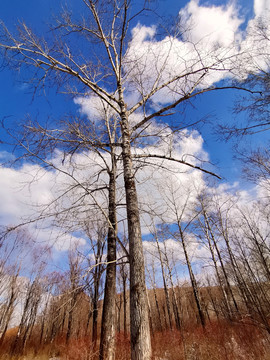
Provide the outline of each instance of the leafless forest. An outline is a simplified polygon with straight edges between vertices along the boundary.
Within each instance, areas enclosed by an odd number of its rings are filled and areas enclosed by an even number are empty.
[[[262,17],[251,22],[241,42],[207,38],[192,41],[192,27],[181,18],[162,20],[147,2],[143,4],[125,0],[82,0],[78,9],[63,8],[63,12],[53,19],[50,30],[42,34],[21,21],[14,30],[1,23],[0,46],[2,65],[5,70],[23,72],[34,96],[53,89],[81,109],[53,120],[34,119],[29,115],[13,127],[3,118],[2,127],[16,155],[9,164],[3,164],[5,171],[17,178],[21,176],[20,190],[28,194],[24,205],[28,210],[15,223],[2,224],[0,230],[0,359],[133,360],[270,359],[270,276],[269,205],[270,177],[269,154],[267,146],[251,150],[238,148],[238,156],[242,161],[244,179],[250,182],[250,191],[224,182],[224,176],[208,160],[199,131],[201,119],[190,119],[184,115],[193,102],[209,94],[233,91],[239,95],[235,111],[245,117],[244,123],[216,124],[216,134],[225,141],[234,138],[244,140],[246,135],[267,130],[269,125],[269,62],[270,56],[269,25]],[[139,22],[149,16],[156,26],[144,26]]]

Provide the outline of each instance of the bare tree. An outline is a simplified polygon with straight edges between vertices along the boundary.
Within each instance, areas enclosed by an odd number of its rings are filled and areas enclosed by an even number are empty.
[[[98,324],[99,304],[102,294],[102,276],[106,268],[106,262],[104,258],[104,254],[106,243],[106,229],[107,231],[106,221],[97,219],[92,221],[86,221],[84,225],[85,231],[89,240],[90,244],[89,248],[89,252],[86,256],[85,275],[84,273],[83,278],[85,283],[84,288],[91,300],[91,306],[89,310],[87,322],[87,329],[92,316],[92,340],[94,350],[96,347],[98,336]]]
[[[87,20],[83,18],[80,22],[66,10],[52,31],[55,41],[38,38],[24,23],[18,27],[18,33],[14,35],[2,24],[1,46],[9,63],[15,61],[17,65],[27,65],[36,70],[35,76],[38,80],[38,85],[44,86],[49,78],[60,87],[69,84],[68,92],[76,96],[83,93],[87,98],[94,96],[109,108],[116,122],[115,130],[119,136],[119,143],[112,140],[109,147],[119,147],[121,151],[125,190],[128,228],[130,269],[130,314],[132,359],[151,359],[151,345],[145,279],[145,274],[140,221],[131,143],[146,130],[152,119],[168,114],[179,105],[203,93],[219,89],[208,84],[207,79],[209,75],[218,71],[227,73],[232,65],[231,56],[221,49],[212,49],[210,53],[201,55],[196,45],[192,45],[194,60],[190,64],[186,61],[182,62],[182,56],[176,55],[184,65],[175,72],[168,68],[169,58],[173,51],[173,42],[181,38],[178,26],[174,27],[168,38],[169,46],[164,54],[162,48],[157,49],[157,54],[154,54],[155,64],[150,64],[155,70],[154,79],[148,77],[148,68],[145,63],[133,50],[128,30],[141,11],[136,14],[132,13],[131,2],[127,0],[110,2],[102,1],[83,0],[83,5],[88,13]],[[75,36],[87,38],[91,46],[86,52],[77,50],[77,42],[71,41]],[[165,92],[171,94],[166,102],[161,102],[156,106],[155,95],[161,95]],[[137,94],[135,103],[128,103],[128,94],[125,90],[126,86]],[[137,114],[141,118],[134,124],[131,118]],[[31,153],[31,149],[24,144],[25,148]],[[91,141],[94,147],[99,142]],[[112,227],[116,224],[113,218]],[[185,165],[186,161],[179,159]]]
[[[39,283],[39,279],[35,278],[33,282],[28,285],[27,290],[25,296],[25,300],[24,302],[22,315],[16,336],[13,343],[11,353],[12,355],[16,353],[18,354],[22,351],[24,351],[27,339],[30,337],[36,320],[38,308],[39,303],[41,299],[41,293]]]
[[[217,279],[223,295],[226,311],[226,315],[232,320],[231,313],[230,299],[232,299],[236,313],[238,313],[238,306],[233,292],[232,287],[229,281],[229,277],[226,271],[224,264],[224,260],[222,257],[215,234],[215,222],[213,218],[209,209],[211,206],[210,199],[204,191],[198,197],[199,207],[198,211],[199,215],[196,219],[203,234],[206,238],[208,246],[214,266]],[[220,272],[219,266],[222,270]]]
[[[75,308],[78,297],[82,289],[81,281],[82,273],[80,265],[80,260],[78,256],[76,256],[76,253],[72,252],[73,253],[69,253],[69,273],[70,291],[69,289],[70,297],[69,301],[68,318],[67,326],[66,339],[66,343],[68,343],[71,336],[72,331],[73,317],[74,308]]]
[[[163,329],[163,323],[167,320],[163,317],[161,315],[160,303],[158,298],[157,291],[156,279],[155,272],[156,274],[156,269],[154,261],[154,260],[153,256],[152,259],[151,264],[147,264],[146,267],[147,272],[148,276],[148,280],[150,283],[150,288],[153,292],[155,305],[157,314],[156,319],[155,329],[159,330],[157,331],[162,331]],[[164,327],[165,329],[165,324]]]
[[[19,293],[18,281],[19,270],[21,269],[16,269],[16,273],[14,274],[9,274],[11,273],[6,274],[7,279],[7,287],[6,291],[8,292],[8,297],[5,299],[7,300],[5,304],[1,304],[0,311],[0,323],[1,333],[0,342],[0,346],[2,345],[8,328],[17,302]]]
[[[188,229],[193,221],[197,214],[193,215],[189,209],[192,201],[191,196],[191,189],[184,189],[178,184],[172,184],[168,186],[170,190],[168,195],[166,201],[169,211],[171,211],[175,220],[177,227],[177,231],[171,233],[174,239],[175,239],[181,243],[183,249],[185,261],[188,269],[190,279],[194,297],[196,304],[201,325],[204,328],[206,324],[206,321],[201,299],[200,296],[198,284],[192,267],[190,256],[188,250],[188,241],[187,239],[189,235]],[[184,202],[180,208],[181,201],[179,197],[184,198]]]

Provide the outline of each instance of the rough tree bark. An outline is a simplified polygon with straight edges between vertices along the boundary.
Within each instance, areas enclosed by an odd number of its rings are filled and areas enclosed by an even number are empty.
[[[112,168],[110,172],[109,189],[109,224],[107,240],[107,264],[106,275],[105,290],[103,306],[101,329],[100,352],[100,360],[113,360],[115,356],[115,348],[116,304],[115,306],[116,298],[116,239],[117,229],[116,206],[116,161],[115,156],[112,156]]]
[[[140,221],[135,179],[133,170],[132,161],[130,139],[130,132],[126,107],[123,98],[122,86],[119,83],[118,87],[119,99],[119,103],[121,110],[122,151],[123,164],[124,170],[124,179],[125,187],[128,225],[129,247],[130,273],[130,304],[131,358],[133,360],[151,360],[151,345],[149,321],[145,280],[145,273],[144,258],[142,242]]]

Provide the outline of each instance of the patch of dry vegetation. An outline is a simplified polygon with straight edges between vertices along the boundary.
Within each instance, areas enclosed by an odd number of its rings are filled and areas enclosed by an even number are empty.
[[[187,329],[181,333],[178,331],[171,331],[155,334],[153,341],[154,353],[154,358],[160,360],[225,360],[229,359],[258,360],[270,359],[270,345],[268,335],[249,324],[237,324],[233,325],[225,323],[213,322],[215,323],[208,324],[205,330],[201,328],[193,328]]]
[[[152,336],[153,354],[153,360],[227,360],[231,359],[244,360],[268,360],[270,357],[270,339],[268,334],[263,330],[261,330],[250,323],[230,323],[213,321],[206,326],[205,331],[200,327],[194,327],[186,328],[181,331],[175,330],[169,331],[157,332]],[[38,348],[33,342],[27,346],[22,357],[20,354],[12,356],[9,355],[9,346],[12,342],[13,333],[10,331],[1,352],[0,360],[46,360],[50,359],[57,360],[98,360],[98,343],[96,349],[91,348],[91,341],[88,337],[77,339],[71,339],[68,345],[65,344],[65,338],[58,337],[53,344],[48,344]],[[117,335],[116,360],[126,360],[130,359],[130,347],[129,338],[122,332]]]

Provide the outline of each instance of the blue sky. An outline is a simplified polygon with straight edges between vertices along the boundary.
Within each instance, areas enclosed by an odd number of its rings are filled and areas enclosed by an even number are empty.
[[[19,119],[23,119],[28,113],[33,118],[42,118],[52,117],[56,118],[69,111],[76,111],[76,108],[70,99],[60,94],[56,96],[54,88],[50,90],[46,89],[46,96],[42,93],[33,98],[31,89],[24,80],[24,74],[20,73],[16,73],[8,70],[2,70],[0,74],[1,78],[0,91],[0,116],[9,118],[8,122]],[[22,2],[17,0],[3,1],[0,4],[0,17],[10,29],[19,21],[24,21],[35,31],[40,34],[47,32],[47,24],[49,24],[53,15],[59,11],[61,2],[39,0]],[[233,100],[236,95],[229,92],[224,92],[206,95],[195,101],[196,110],[189,109],[188,117],[197,119],[206,117],[208,114],[214,120],[225,121],[232,116],[229,108],[233,106]],[[239,166],[231,166],[231,159],[232,155],[231,144],[226,144],[221,142],[217,142],[215,136],[209,131],[209,127],[206,126],[200,129],[205,140],[205,149],[209,152],[211,161],[218,165],[218,171],[222,176],[231,181],[237,180],[240,174],[238,170]],[[185,1],[168,1],[162,0],[153,2],[158,12],[165,16],[175,15],[189,2]],[[246,21],[241,25],[244,26],[247,20],[254,15],[252,1],[237,1],[235,3],[240,15]],[[213,1],[200,1],[199,6],[225,6],[224,2],[219,0]],[[147,23],[151,23],[151,15],[139,20]],[[68,0],[67,4],[74,6],[74,1]],[[4,144],[1,147],[2,151],[7,149]],[[79,5],[76,0],[76,7]]]
[[[57,93],[55,88],[46,89],[46,94],[40,92],[33,98],[32,89],[27,83],[27,76],[31,73],[15,72],[4,68],[0,73],[0,119],[6,118],[6,124],[14,124],[17,120],[22,120],[28,115],[33,119],[43,122],[50,118],[58,119],[70,111],[79,115],[80,107],[74,103],[70,97]],[[184,115],[188,123],[209,117],[212,122],[199,126],[198,130],[204,141],[203,150],[208,153],[210,161],[218,165],[214,170],[228,182],[241,181],[242,188],[247,188],[251,186],[241,180],[241,165],[233,159],[232,142],[228,143],[217,141],[212,124],[218,122],[239,121],[239,117],[235,119],[231,112],[237,93],[233,91],[222,91],[204,94],[196,99],[193,104],[195,108],[188,107]],[[167,17],[176,16],[181,9],[187,8],[205,28],[201,30],[203,34],[206,26],[217,20],[210,14],[227,14],[228,26],[231,25],[233,30],[237,27],[238,35],[244,30],[250,19],[262,12],[265,7],[269,6],[269,0],[255,0],[254,5],[252,1],[236,1],[226,4],[222,1],[186,1],[160,0],[153,3],[159,13]],[[46,24],[51,22],[51,17],[59,11],[61,2],[49,0],[25,1],[12,0],[0,2],[0,17],[9,28],[13,29],[17,21],[23,20],[35,31],[39,34],[49,35]],[[23,203],[23,195],[14,199],[19,190],[10,186],[11,179],[15,179],[18,175],[10,170],[5,169],[4,176],[2,174],[2,195],[8,208],[8,217],[4,215],[5,207],[0,208],[0,216],[8,221],[9,217],[13,221],[18,215],[18,211],[12,215],[13,208],[21,209],[19,204]],[[251,139],[253,145],[263,145],[268,139],[267,134],[261,134]],[[44,174],[43,182],[40,186],[50,196],[49,192],[50,174]],[[6,144],[0,144],[0,152],[2,159],[12,148]],[[149,30],[153,23],[152,16],[140,18],[141,24],[147,25]],[[71,0],[64,2],[78,11],[78,0]],[[39,192],[39,186],[33,191],[36,202]],[[193,33],[194,39],[201,31],[195,27]],[[26,166],[23,173],[31,173],[32,168]],[[204,10],[209,15],[206,20],[204,15]],[[25,215],[29,215],[32,211],[28,210]],[[183,115],[176,114],[175,119]],[[2,140],[6,136],[1,134]],[[212,12],[213,8],[217,12]],[[222,40],[226,41],[225,36]],[[146,42],[145,38],[142,44]]]

